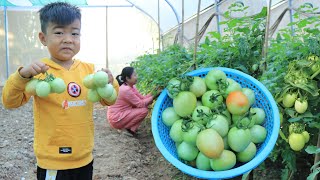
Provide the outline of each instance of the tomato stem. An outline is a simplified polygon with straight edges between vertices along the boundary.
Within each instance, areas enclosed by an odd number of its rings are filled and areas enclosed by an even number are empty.
[[[318,152],[315,156],[314,164],[317,164],[319,162],[320,158],[320,156]],[[317,145],[317,149],[319,149],[320,147],[320,131],[319,129],[318,138]],[[314,178],[314,180],[317,180],[317,176],[318,176],[317,174]],[[314,168],[316,169],[319,167],[317,166]]]
[[[315,78],[320,72],[320,69],[319,69],[309,78],[311,79]]]

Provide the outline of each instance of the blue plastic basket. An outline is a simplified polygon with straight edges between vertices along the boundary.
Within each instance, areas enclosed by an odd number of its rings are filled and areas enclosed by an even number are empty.
[[[256,101],[253,107],[263,108],[267,116],[263,125],[267,130],[267,136],[263,144],[257,144],[257,154],[252,160],[246,163],[238,163],[233,169],[222,171],[206,171],[197,169],[180,161],[178,157],[175,144],[170,137],[169,134],[170,129],[162,121],[162,111],[168,107],[172,107],[172,99],[167,94],[167,90],[165,89],[158,98],[152,113],[152,132],[157,147],[165,158],[173,165],[184,173],[198,178],[209,179],[226,179],[241,175],[255,168],[266,159],[274,147],[278,136],[280,125],[280,120],[278,108],[271,94],[264,85],[252,77],[240,71],[228,68],[217,67],[215,68],[206,68],[193,71],[186,75],[204,77],[211,69],[219,69],[226,73],[227,77],[231,78],[241,84],[242,87],[246,87],[252,89],[255,93]]]

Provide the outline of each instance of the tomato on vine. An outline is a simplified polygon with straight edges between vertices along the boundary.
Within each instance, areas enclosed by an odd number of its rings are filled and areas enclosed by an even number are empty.
[[[298,98],[295,102],[294,106],[296,111],[301,114],[305,112],[306,112],[307,108],[308,108],[308,104],[307,100]]]
[[[283,98],[282,103],[284,107],[289,108],[293,106],[297,98],[297,94],[295,93],[288,93],[284,94]]]

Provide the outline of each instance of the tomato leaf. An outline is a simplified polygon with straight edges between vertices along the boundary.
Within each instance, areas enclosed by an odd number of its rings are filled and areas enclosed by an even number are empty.
[[[285,110],[286,114],[287,114],[292,118],[296,117],[295,116],[295,110],[292,108],[286,108]]]
[[[320,171],[320,167],[318,167],[315,171],[310,174],[309,175],[307,178],[307,180],[314,180],[314,179],[317,175],[317,173],[318,175]]]
[[[301,120],[302,118],[304,121],[304,118],[308,118],[309,120],[309,118],[314,119],[318,118],[317,117],[311,114],[313,113],[309,112],[305,112],[305,113],[296,117],[293,117],[288,120],[288,121],[292,123],[292,122],[296,122]]]
[[[249,171],[242,175],[242,180],[248,180],[249,178],[249,176],[252,170]]]
[[[289,82],[293,87],[297,87],[302,89],[308,92],[313,96],[319,96],[318,88],[317,86],[317,82],[315,81],[311,81],[308,83],[303,85],[299,84],[296,84],[290,81]]]
[[[315,146],[309,146],[304,150],[309,154],[315,154],[320,153],[320,148],[318,148]]]

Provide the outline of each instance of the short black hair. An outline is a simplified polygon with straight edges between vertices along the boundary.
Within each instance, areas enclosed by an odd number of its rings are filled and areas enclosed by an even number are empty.
[[[72,23],[77,19],[81,20],[81,14],[80,9],[76,6],[63,2],[56,2],[45,5],[44,7],[39,10],[41,27],[41,31],[45,34],[49,23],[53,23],[64,26]]]

